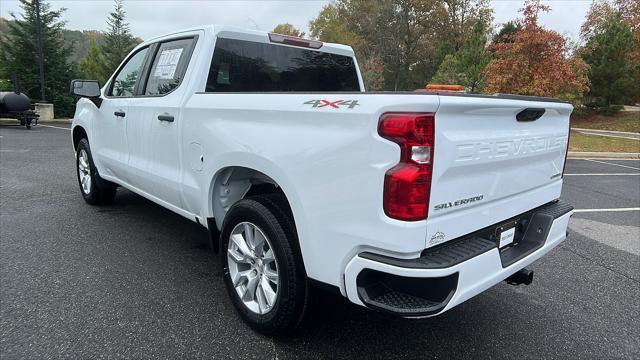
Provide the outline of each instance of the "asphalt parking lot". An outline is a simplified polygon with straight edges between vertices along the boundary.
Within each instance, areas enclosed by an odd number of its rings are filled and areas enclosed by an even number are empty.
[[[203,228],[128,191],[120,189],[114,206],[92,207],[82,201],[75,176],[73,152],[66,124],[57,128],[38,126],[29,131],[21,127],[0,126],[0,355],[1,359],[74,358],[236,358],[240,359],[357,358],[447,359],[452,358],[557,358],[640,359],[640,183],[640,160],[569,160],[563,198],[579,209],[570,226],[570,238],[530,268],[535,271],[535,280],[529,287],[501,284],[440,316],[422,320],[405,320],[371,312],[324,293],[316,292],[309,312],[300,329],[287,338],[273,339],[253,333],[236,315],[223,286],[218,261],[207,248],[207,234]]]

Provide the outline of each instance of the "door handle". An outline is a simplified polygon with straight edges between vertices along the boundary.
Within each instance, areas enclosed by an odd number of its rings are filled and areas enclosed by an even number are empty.
[[[115,111],[114,114],[117,117],[125,117],[126,113],[123,111]]]
[[[545,109],[543,108],[526,108],[518,113],[516,116],[517,121],[522,122],[527,122],[534,121],[538,119],[545,113]]]
[[[157,116],[158,120],[163,121],[170,122],[174,122],[174,116],[172,115],[166,114],[162,114]]]

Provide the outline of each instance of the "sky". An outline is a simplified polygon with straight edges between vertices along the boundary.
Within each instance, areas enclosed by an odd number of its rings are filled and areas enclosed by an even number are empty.
[[[133,35],[146,39],[185,28],[205,24],[223,24],[268,31],[279,23],[289,22],[301,30],[308,31],[308,24],[330,0],[291,0],[277,1],[273,0],[237,1],[205,0],[196,1],[188,0],[125,0],[125,10]],[[106,30],[106,17],[113,9],[113,0],[69,0],[65,1],[49,0],[53,8],[68,8],[62,18],[67,21],[67,28],[75,30]],[[546,0],[542,2],[552,7],[552,11],[541,16],[540,22],[546,27],[555,30],[577,42],[580,27],[587,13],[591,0]],[[495,23],[500,24],[518,17],[518,9],[522,7],[523,0],[490,0],[494,9]],[[7,18],[10,12],[20,13],[19,2],[15,0],[0,0],[0,16]]]

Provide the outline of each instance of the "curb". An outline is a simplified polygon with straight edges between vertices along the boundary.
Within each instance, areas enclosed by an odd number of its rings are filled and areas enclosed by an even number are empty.
[[[624,153],[602,152],[575,152],[569,151],[568,156],[569,159],[640,159],[640,153]]]
[[[636,136],[640,137],[640,133],[634,132],[613,131],[609,130],[602,130],[596,129],[580,128],[572,127],[571,130],[580,131],[609,134],[616,134],[623,135]]]
[[[55,120],[38,121],[38,123],[49,124],[47,123],[60,124],[70,124],[72,121],[72,119],[53,119]],[[14,124],[18,123],[18,120],[9,118],[1,118],[0,120],[0,124]]]
[[[40,121],[37,123],[50,124],[70,124],[72,123],[72,119],[55,119],[53,120]]]
[[[605,130],[598,130],[578,128],[572,128],[571,130],[585,135],[596,136],[600,136],[612,138],[616,138],[634,140],[640,140],[640,133],[630,132],[613,131]]]

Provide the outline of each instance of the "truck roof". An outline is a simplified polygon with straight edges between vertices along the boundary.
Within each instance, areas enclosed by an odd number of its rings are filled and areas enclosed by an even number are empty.
[[[198,31],[203,31],[220,37],[231,38],[241,40],[269,43],[269,32],[265,31],[249,29],[228,25],[210,24],[198,26],[184,29],[165,34],[148,39],[139,45],[143,45],[160,40],[164,38],[189,32]],[[334,43],[323,42],[319,49],[311,49],[309,50],[331,53],[348,56],[354,56],[354,51],[350,46]],[[289,46],[291,45],[277,44],[284,46]]]

